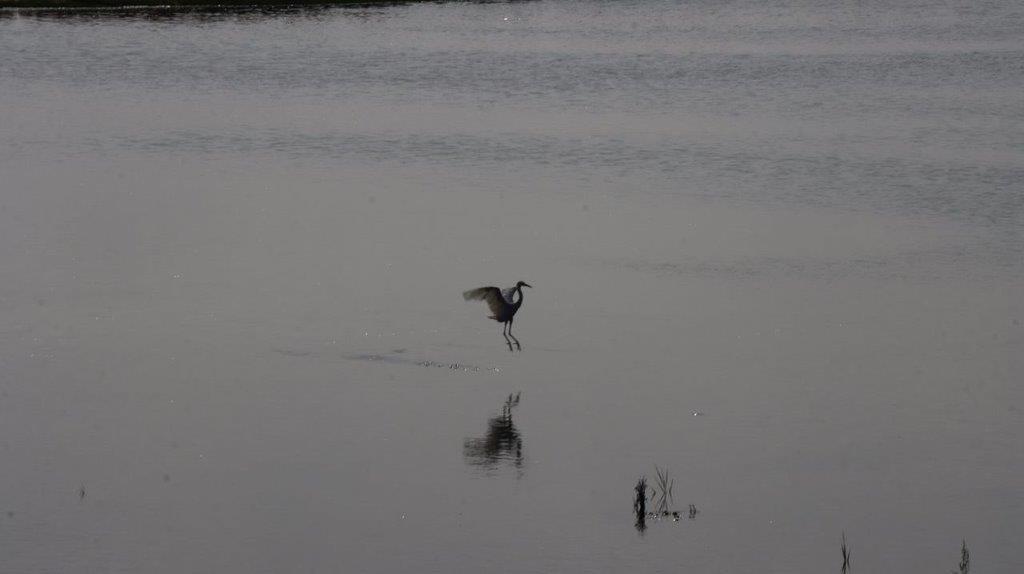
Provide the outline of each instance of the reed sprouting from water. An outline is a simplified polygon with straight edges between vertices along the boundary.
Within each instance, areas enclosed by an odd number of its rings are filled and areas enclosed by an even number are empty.
[[[841,574],[847,574],[851,568],[851,553],[847,545],[845,534],[843,531],[842,536],[841,552],[843,560],[841,568]]]
[[[657,520],[670,517],[675,521],[680,521],[680,512],[672,510],[674,479],[671,478],[667,469],[663,470],[655,465],[657,480],[654,486],[648,486],[645,476],[640,478],[634,488],[634,512],[636,519],[636,528],[642,533],[647,528],[646,521],[648,517]],[[689,518],[694,519],[699,512],[694,504],[689,504]],[[654,510],[647,512],[647,504],[648,499],[654,504]]]
[[[969,574],[970,570],[970,552],[966,545],[965,538],[962,542],[960,557],[960,561],[958,566],[958,570],[951,571],[951,574]],[[842,533],[841,552],[843,561],[841,568],[841,573],[846,574],[852,570],[851,552],[847,543],[845,532]]]
[[[669,514],[669,503],[672,502],[672,492],[674,480],[670,478],[667,469],[663,471],[655,465],[658,483],[655,491],[658,497],[657,509],[657,513],[661,515],[665,515]]]
[[[646,477],[641,477],[638,481],[635,487],[634,508],[634,512],[636,520],[635,526],[641,534],[646,530],[646,510],[647,488]]]
[[[970,570],[970,553],[966,545],[965,539],[962,540],[961,557],[959,567],[959,574],[968,574]],[[954,574],[958,574],[955,571]]]

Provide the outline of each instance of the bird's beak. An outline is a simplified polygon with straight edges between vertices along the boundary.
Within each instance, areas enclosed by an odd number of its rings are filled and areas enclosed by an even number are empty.
[[[532,286],[524,282],[523,285],[523,286],[532,288]]]

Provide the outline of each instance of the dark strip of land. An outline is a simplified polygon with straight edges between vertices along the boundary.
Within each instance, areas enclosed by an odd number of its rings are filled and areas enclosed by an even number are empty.
[[[12,8],[32,10],[45,9],[88,8],[134,8],[138,7],[181,8],[255,7],[275,6],[279,7],[296,6],[330,6],[334,5],[359,6],[405,4],[411,1],[379,0],[128,0],[124,1],[108,0],[0,0],[0,8]]]

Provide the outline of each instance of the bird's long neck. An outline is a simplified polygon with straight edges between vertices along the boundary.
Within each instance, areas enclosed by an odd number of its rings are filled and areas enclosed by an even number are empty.
[[[522,290],[522,286],[516,286],[516,293],[518,294],[518,298],[512,303],[513,309],[517,309],[522,305],[524,295]]]

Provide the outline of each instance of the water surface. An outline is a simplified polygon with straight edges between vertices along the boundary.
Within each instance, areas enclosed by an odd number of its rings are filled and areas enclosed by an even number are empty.
[[[803,572],[839,569],[844,530],[859,572],[942,572],[955,568],[965,538],[978,572],[1019,572],[1024,566],[1016,546],[1024,530],[1024,392],[1020,385],[1024,344],[1024,12],[1016,2],[552,2],[454,3],[301,10],[0,12],[0,457],[0,551],[11,572]],[[531,282],[515,326],[524,351],[511,354],[482,304],[462,301],[465,288]],[[655,479],[654,464],[672,473],[675,510],[700,509],[693,520],[651,522],[638,534],[631,508],[637,478]]]

